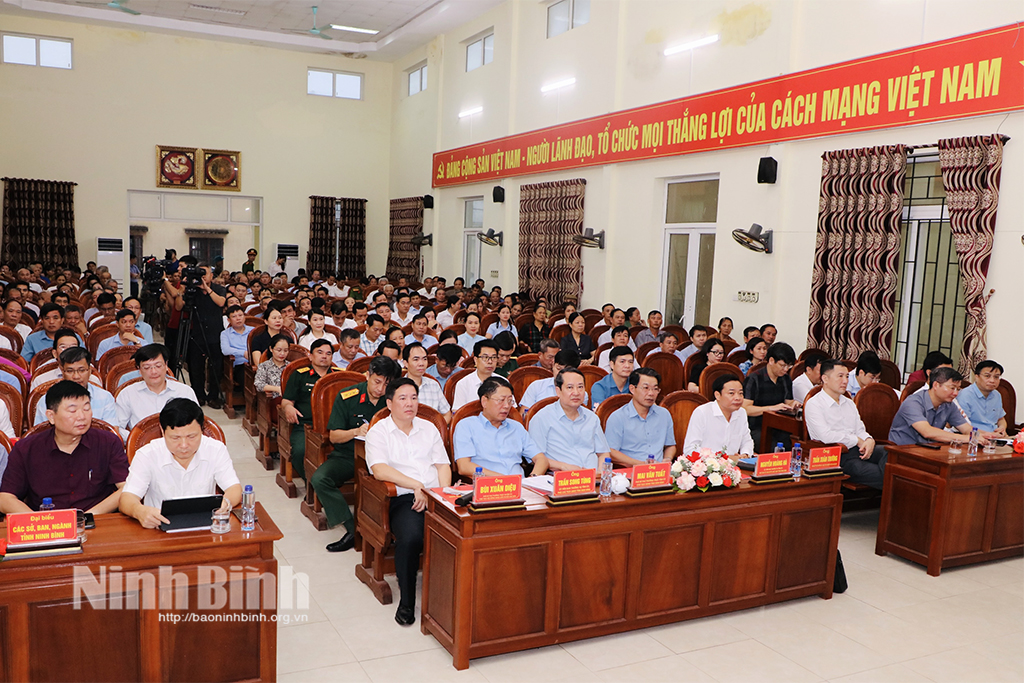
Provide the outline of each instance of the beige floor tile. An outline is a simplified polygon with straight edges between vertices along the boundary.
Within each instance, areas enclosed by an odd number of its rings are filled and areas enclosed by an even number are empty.
[[[476,667],[487,679],[490,683],[520,683],[526,681],[533,683],[552,682],[598,680],[597,675],[558,645],[542,648],[472,660]]]
[[[872,570],[884,576],[891,578],[930,595],[938,597],[947,597],[977,591],[985,588],[987,585],[970,577],[974,576],[963,572],[943,572],[938,578],[928,575],[925,567],[893,555],[889,555],[872,564]]]
[[[356,658],[334,627],[329,621],[318,623],[304,624],[278,630],[278,672],[284,674],[355,662]]]
[[[881,610],[890,610],[904,606],[935,600],[936,597],[876,572],[871,572],[856,576],[856,580],[851,580],[848,589],[845,594],[862,601]]]
[[[803,614],[796,603],[782,603],[763,607],[744,610],[727,615],[727,624],[735,628],[751,638],[758,639],[775,633],[818,628],[822,625]]]
[[[851,619],[868,617],[883,613],[879,609],[853,597],[848,592],[843,594],[834,594],[830,600],[824,600],[819,597],[811,597],[795,601],[791,603],[796,611],[819,624],[831,627],[844,623]]]
[[[675,655],[608,669],[598,672],[602,679],[609,682],[631,682],[642,681],[646,683],[679,683],[683,680],[687,683],[715,683],[715,679],[698,669],[679,655]]]
[[[893,664],[888,666],[861,672],[838,678],[832,679],[830,683],[932,683],[930,679],[907,668],[900,664]]]
[[[757,637],[759,642],[824,679],[829,679],[891,664],[896,660],[887,654],[873,650],[827,627],[815,623],[764,633]]]
[[[729,624],[731,614],[717,617],[691,620],[652,628],[646,631],[651,637],[677,654],[723,645],[747,639],[749,636]]]
[[[946,624],[940,625],[925,623],[912,624],[887,613],[880,613],[868,616],[853,617],[845,621],[839,621],[831,626],[837,632],[886,657],[895,662],[905,661],[940,652],[948,648],[960,646],[963,642],[960,636]]]
[[[1013,652],[1002,652],[986,647],[983,655],[967,646],[959,648],[947,650],[937,655],[906,661],[903,665],[937,683],[1018,683],[1021,679],[1019,668],[1014,662],[1020,660],[1020,650]]]
[[[788,683],[799,683],[823,680],[819,676],[757,641],[749,640],[679,655],[683,659],[721,683],[756,683],[764,681],[784,681]]]
[[[373,605],[366,605],[357,609],[340,609],[357,614],[353,618],[339,619],[333,618],[339,609],[335,606],[327,607],[321,603],[321,607],[328,615],[337,630],[360,662],[405,654],[437,649],[441,649],[440,644],[431,636],[422,634],[420,630],[420,620],[418,610],[416,622],[412,626],[404,627],[397,624],[394,619],[397,604],[382,606],[370,595]]]
[[[674,653],[642,630],[561,644],[561,647],[592,671],[597,671],[669,656]]]
[[[429,681],[433,683],[463,682],[478,683],[486,683],[487,680],[472,661],[468,669],[461,671],[454,668],[451,656],[447,651],[440,649],[362,661],[361,665],[373,683],[408,683],[412,681]]]
[[[940,578],[948,573],[956,574],[963,573],[968,575],[971,579],[989,586],[996,586],[1013,582],[1024,582],[1024,558],[1017,557],[942,570]]]
[[[358,662],[279,675],[278,679],[279,683],[370,683],[371,680]]]

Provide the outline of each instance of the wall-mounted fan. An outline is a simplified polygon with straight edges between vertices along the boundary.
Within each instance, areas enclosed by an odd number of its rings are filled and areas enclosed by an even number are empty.
[[[313,24],[312,28],[305,30],[301,30],[285,29],[285,32],[300,34],[310,34],[326,40],[333,40],[333,37],[324,32],[330,29],[330,25],[326,25],[320,29],[317,24],[317,15],[318,7],[313,5],[312,9],[313,19]]]
[[[78,2],[77,4],[115,9],[128,14],[137,16],[142,14],[140,12],[130,8],[127,5],[128,0],[112,0],[106,3],[82,2]]]
[[[425,234],[421,232],[410,239],[413,245],[422,247],[423,246],[433,246],[433,238],[432,234]]]
[[[490,246],[496,246],[501,247],[503,244],[503,232],[496,232],[493,228],[489,228],[486,233],[482,232],[478,232],[476,236],[483,243]]]
[[[735,229],[732,234],[736,242],[753,251],[762,252],[768,254],[772,254],[773,236],[772,230],[764,231],[761,225],[755,223],[747,230]]]
[[[604,249],[605,245],[605,231],[601,231],[596,234],[592,228],[586,228],[582,235],[574,235],[572,239],[574,243],[587,248],[593,248]]]

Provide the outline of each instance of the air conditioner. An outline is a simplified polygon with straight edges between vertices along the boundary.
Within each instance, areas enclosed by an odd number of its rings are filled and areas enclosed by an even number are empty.
[[[275,262],[282,257],[286,259],[284,271],[288,274],[289,279],[298,275],[299,263],[299,246],[295,244],[285,244],[279,243],[274,245],[273,253],[274,253]],[[279,272],[276,265],[272,267],[273,273]]]
[[[97,256],[96,261],[98,266],[106,266],[109,270],[113,279],[118,282],[118,291],[125,293],[127,284],[126,277],[126,267],[125,240],[121,238],[110,238],[98,237],[97,242]]]

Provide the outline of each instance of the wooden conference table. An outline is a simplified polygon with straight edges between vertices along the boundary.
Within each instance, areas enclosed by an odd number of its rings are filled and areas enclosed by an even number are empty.
[[[136,521],[119,514],[98,515],[80,554],[8,561],[0,564],[0,675],[7,681],[276,681],[276,603],[264,604],[262,590],[245,592],[245,600],[258,593],[260,608],[200,610],[199,595],[204,584],[201,567],[220,567],[226,572],[261,572],[277,576],[277,562],[273,554],[273,542],[283,536],[262,506],[257,502],[257,530],[242,534],[238,518],[231,516],[232,531],[219,536],[206,531],[169,534],[142,528]],[[128,608],[128,597],[120,605],[107,603],[105,609],[93,608],[84,596],[79,610],[74,608],[74,569],[87,569],[97,581],[105,568],[107,596],[132,595],[135,584],[128,576],[130,572],[149,573],[159,588],[159,567],[167,565],[186,589],[187,609],[149,609]],[[186,612],[208,618],[255,617],[261,621],[167,621],[169,615],[188,619]],[[0,524],[0,534],[6,537],[6,524]],[[234,586],[224,586],[229,596]]]
[[[842,503],[839,477],[757,486],[746,482],[734,489],[633,499],[616,495],[604,502],[554,508],[546,505],[544,497],[524,488],[527,510],[472,513],[431,491],[426,518],[421,631],[432,634],[453,656],[456,669],[467,669],[470,659],[653,626],[812,595],[831,598]]]
[[[876,543],[876,554],[883,555],[889,552],[927,567],[927,574],[938,576],[943,568],[1024,554],[1024,457],[1014,455],[1010,447],[998,447],[995,454],[978,453],[976,457],[968,458],[965,444],[960,455],[950,455],[944,443],[939,451],[917,446],[889,446]]]

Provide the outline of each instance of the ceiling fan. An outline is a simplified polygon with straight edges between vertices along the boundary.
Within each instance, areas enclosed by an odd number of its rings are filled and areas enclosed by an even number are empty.
[[[320,28],[317,27],[317,6],[312,6],[313,19],[313,24],[312,28],[305,30],[299,30],[285,29],[285,32],[301,34],[305,34],[308,33],[326,40],[333,40],[333,37],[324,32],[330,29],[330,24]]]
[[[128,7],[127,4],[128,0],[112,0],[109,2],[104,3],[98,2],[78,2],[77,4],[101,7],[105,7],[118,10],[125,13],[137,16],[142,13]]]

